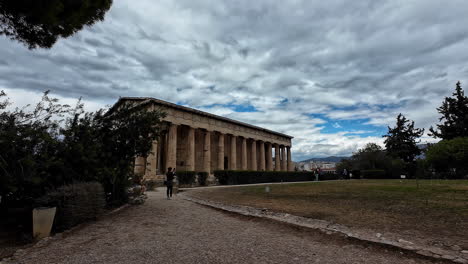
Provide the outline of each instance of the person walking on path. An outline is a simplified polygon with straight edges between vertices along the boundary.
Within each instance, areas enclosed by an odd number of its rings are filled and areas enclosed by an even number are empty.
[[[172,197],[173,189],[173,183],[175,172],[174,173],[175,169],[174,167],[174,172],[170,166],[166,174],[166,178],[165,182],[167,187],[167,198],[169,201]]]

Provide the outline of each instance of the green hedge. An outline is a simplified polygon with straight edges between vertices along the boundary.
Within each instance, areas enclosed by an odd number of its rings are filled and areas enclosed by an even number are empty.
[[[179,182],[179,184],[187,184],[189,185],[194,183],[195,182],[195,178],[196,172],[194,171],[179,171],[175,173]]]
[[[361,170],[361,178],[366,179],[383,179],[394,178],[391,176],[389,176],[385,170]]]
[[[214,171],[214,175],[218,180],[221,185],[244,184],[262,183],[275,182],[285,182],[306,181],[310,181],[314,180],[313,173],[311,172],[303,172],[269,171],[243,171],[223,170]]]
[[[94,219],[103,212],[105,204],[105,197],[104,190],[101,184],[97,182],[89,182],[85,183],[77,183],[60,187],[57,189],[48,193],[36,201],[38,206],[56,206],[57,210],[54,227],[54,231],[63,231],[83,222]]]
[[[208,173],[206,172],[198,172],[198,181],[199,185],[204,186],[206,185],[206,181],[208,177]]]

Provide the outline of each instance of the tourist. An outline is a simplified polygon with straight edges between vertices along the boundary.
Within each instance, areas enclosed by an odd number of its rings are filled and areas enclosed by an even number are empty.
[[[166,174],[166,178],[165,183],[167,187],[167,198],[169,201],[172,197],[173,187],[173,183],[175,172],[175,167],[173,171],[172,168],[173,167],[169,167],[167,172]]]

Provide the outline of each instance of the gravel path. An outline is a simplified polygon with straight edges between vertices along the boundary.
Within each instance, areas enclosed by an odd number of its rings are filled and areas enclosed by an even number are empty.
[[[428,260],[415,257],[402,252],[354,242],[341,238],[312,231],[307,231],[276,223],[271,221],[245,217],[225,213],[186,201],[177,196],[172,200],[165,200],[163,191],[148,192],[149,197],[144,205],[130,207],[115,214],[86,225],[60,238],[50,240],[23,251],[7,263],[109,263],[113,264],[124,263],[400,263],[433,263]]]

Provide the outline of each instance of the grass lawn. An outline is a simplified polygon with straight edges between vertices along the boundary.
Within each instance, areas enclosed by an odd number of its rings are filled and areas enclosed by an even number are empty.
[[[409,236],[415,236],[426,239],[430,243],[437,244],[444,243],[460,245],[464,248],[468,248],[468,180],[453,181],[443,180],[420,180],[418,185],[415,180],[353,180],[351,181],[333,181],[325,182],[270,185],[270,192],[265,192],[265,186],[246,186],[227,188],[215,188],[192,192],[193,196],[225,203],[251,206],[261,208],[268,208],[273,210],[317,219],[321,219],[353,227],[367,228],[380,232],[391,232]]]

